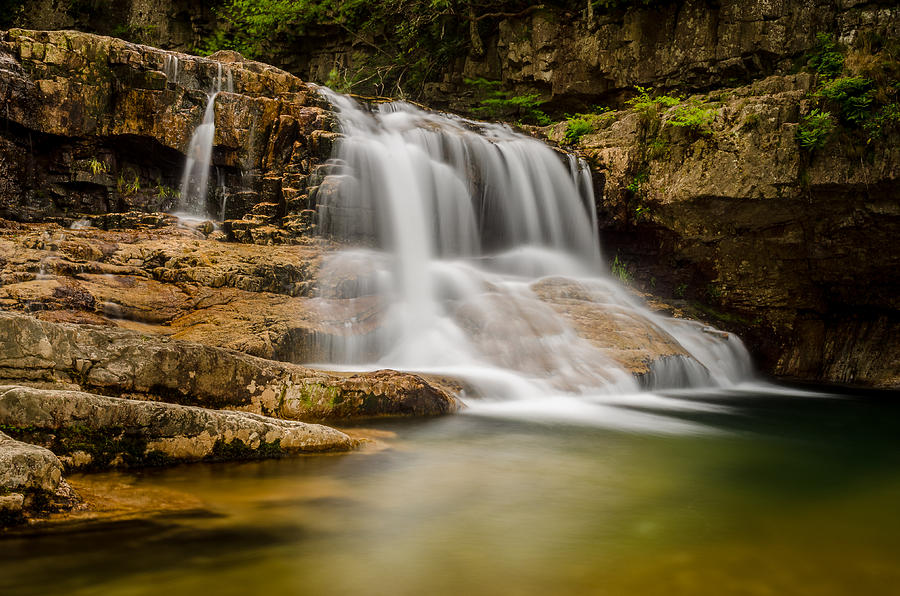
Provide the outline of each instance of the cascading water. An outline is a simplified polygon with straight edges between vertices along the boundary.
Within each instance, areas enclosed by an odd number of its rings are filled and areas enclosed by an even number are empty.
[[[461,377],[482,396],[509,400],[547,397],[584,399],[601,394],[635,393],[643,389],[728,385],[744,380],[750,373],[748,354],[738,338],[693,322],[655,315],[609,275],[602,273],[592,184],[586,164],[569,155],[568,162],[544,144],[501,126],[426,112],[404,103],[381,104],[370,113],[349,98],[322,90],[338,111],[343,137],[329,166],[329,177],[318,193],[321,232],[358,245],[330,256],[320,275],[320,314],[327,326],[318,343],[322,360],[355,368],[387,367]],[[641,384],[632,373],[634,360],[653,361]],[[576,328],[585,316],[590,320],[588,338]],[[653,346],[663,346],[662,357],[654,357]]]
[[[233,79],[230,70],[223,69],[222,65],[218,64],[216,77],[212,88],[208,94],[208,98],[202,122],[195,130],[189,143],[176,214],[187,219],[204,219],[208,217],[207,196],[215,132],[215,99],[221,91],[233,92]],[[173,73],[172,80],[177,80],[177,61],[172,65]],[[167,63],[167,74],[170,67]]]

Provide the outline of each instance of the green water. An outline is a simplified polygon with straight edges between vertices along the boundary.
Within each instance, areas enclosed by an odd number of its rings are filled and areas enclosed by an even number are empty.
[[[145,520],[100,524],[49,534],[0,538],[0,595],[381,594],[842,595],[900,594],[900,397],[888,394],[844,395],[825,398],[743,392],[681,397],[703,408],[678,410],[665,407],[616,408],[647,424],[621,428],[563,419],[469,414],[433,420],[380,422],[376,427],[397,434],[381,448],[358,453],[241,464],[194,465],[111,477],[137,486],[161,487],[196,497],[204,509]]]

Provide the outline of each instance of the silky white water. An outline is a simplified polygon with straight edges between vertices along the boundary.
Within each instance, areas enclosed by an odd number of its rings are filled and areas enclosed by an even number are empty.
[[[215,99],[221,91],[233,92],[233,80],[231,72],[218,63],[217,75],[209,92],[202,122],[197,127],[191,137],[186,155],[186,161],[180,189],[180,196],[175,215],[185,219],[205,219],[209,217],[207,199],[215,133]],[[178,70],[178,62],[175,58],[171,63],[166,64],[166,74],[170,81],[177,84]]]
[[[327,324],[319,339],[321,357],[332,367],[397,369],[442,374],[461,379],[481,397],[480,409],[522,408],[522,400],[531,400],[528,409],[540,408],[539,402],[558,412],[567,403],[579,411],[599,396],[638,392],[645,389],[733,385],[749,378],[749,356],[738,338],[691,321],[677,320],[654,314],[606,271],[600,254],[592,183],[587,165],[502,125],[480,123],[424,111],[404,103],[382,104],[368,111],[345,96],[322,90],[337,110],[343,137],[330,163],[330,175],[318,198],[321,232],[353,246],[330,256],[320,274],[320,316]],[[676,355],[654,361],[641,383],[621,362],[624,351],[618,338],[644,333],[675,347]],[[565,310],[572,304],[597,320],[591,341],[580,337]],[[609,346],[602,330],[609,328]]]

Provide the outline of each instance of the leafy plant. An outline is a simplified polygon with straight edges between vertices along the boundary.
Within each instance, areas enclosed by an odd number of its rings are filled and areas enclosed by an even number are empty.
[[[331,33],[342,29],[362,51],[354,53],[342,69],[342,81],[352,83],[352,91],[406,97],[421,94],[427,81],[453,61],[470,52],[476,55],[483,51],[479,24],[499,11],[523,9],[527,4],[521,0],[504,0],[498,3],[464,0],[220,0],[214,10],[222,26],[201,41],[197,49],[200,53],[209,54],[221,49],[235,50],[246,56],[277,63],[281,57],[288,59],[313,29]]]
[[[884,137],[888,130],[900,127],[900,103],[894,102],[884,106],[870,117],[863,125],[869,139],[872,140]]]
[[[473,87],[480,98],[479,105],[474,111],[479,115],[497,119],[515,119],[527,123],[541,125],[551,124],[550,118],[538,107],[543,103],[539,98],[539,94],[519,95],[514,95],[503,89],[501,81],[478,78],[476,79],[464,79],[465,83]]]
[[[683,98],[679,97],[664,95],[653,97],[651,95],[652,88],[648,87],[635,86],[635,90],[639,93],[637,96],[625,102],[630,105],[636,110],[646,117],[652,116],[656,114],[659,106],[667,107],[671,107],[680,103]]]
[[[667,123],[671,126],[689,128],[701,134],[707,135],[712,134],[711,123],[715,115],[715,110],[711,108],[704,108],[699,102],[693,101],[686,104],[680,105],[676,108],[674,114],[668,119]]]
[[[564,138],[567,143],[572,144],[576,143],[581,137],[593,131],[593,125],[586,118],[580,117],[570,117],[567,121],[567,127]]]
[[[648,157],[651,159],[658,159],[664,157],[668,151],[669,143],[661,137],[656,137],[648,146]]]
[[[107,165],[103,162],[93,157],[88,164],[91,171],[94,176],[96,176],[99,174],[108,172]]]
[[[685,297],[688,286],[685,282],[677,285],[674,291],[675,297],[679,298],[683,298]]]
[[[139,178],[136,174],[133,181],[129,182],[125,179],[123,175],[119,175],[117,182],[117,190],[124,195],[133,195],[140,191],[141,187]]]
[[[634,211],[635,221],[640,221],[645,219],[649,219],[650,213],[650,208],[643,205],[639,205]]]
[[[822,149],[827,142],[834,129],[834,122],[830,112],[814,109],[808,114],[802,118],[796,134],[797,139],[801,147],[810,151]]]
[[[816,94],[828,101],[832,102],[839,107],[841,120],[847,123],[861,126],[870,115],[875,93],[872,80],[861,76],[837,78],[826,83]]]
[[[814,52],[808,60],[808,65],[821,76],[828,78],[836,77],[843,70],[844,58],[832,36],[826,33],[818,33],[817,40]]]
[[[157,191],[157,198],[159,199],[180,198],[180,190],[167,186],[158,183],[156,187]]]
[[[649,181],[649,174],[646,172],[639,172],[629,183],[625,188],[637,196],[641,193],[642,185]]]
[[[620,260],[617,253],[611,266],[611,274],[623,284],[630,284],[633,280],[633,276],[629,271],[625,263]]]
[[[591,113],[579,113],[567,116],[567,127],[565,135],[565,141],[570,144],[574,144],[583,136],[591,132],[601,125],[602,123],[615,117],[610,108],[602,106],[596,106]]]

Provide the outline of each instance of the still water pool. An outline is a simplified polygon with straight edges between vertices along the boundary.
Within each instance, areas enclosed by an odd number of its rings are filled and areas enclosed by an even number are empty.
[[[76,526],[45,533],[0,537],[0,595],[362,594],[408,595],[419,594],[795,595],[900,594],[900,396],[889,394],[818,394],[750,387],[739,391],[673,394],[603,401],[588,411],[562,408],[558,417],[536,408],[477,407],[467,414],[425,421],[383,421],[366,426],[377,430],[378,444],[356,453],[238,464],[206,464],[98,477],[108,484],[169,491],[199,505],[178,513]]]

